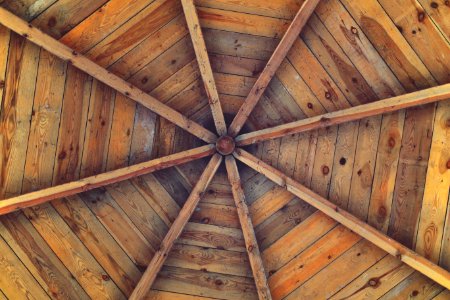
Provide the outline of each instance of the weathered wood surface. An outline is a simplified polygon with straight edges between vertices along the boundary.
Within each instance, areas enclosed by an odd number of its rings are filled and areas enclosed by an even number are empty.
[[[42,32],[38,29],[0,7],[0,14],[1,24],[20,34],[63,60],[66,61],[102,82],[153,111],[162,117],[167,119],[201,139],[211,143],[215,141],[216,137],[213,133],[207,130],[197,123],[187,118],[177,111],[163,104],[158,100],[122,79],[106,70],[84,56],[75,51]]]
[[[290,123],[277,126],[272,128],[256,131],[236,137],[236,141],[237,145],[242,146],[251,144],[270,139],[273,139],[293,134],[315,129],[327,127],[368,117],[380,114],[384,114],[415,106],[448,99],[450,92],[450,84],[445,84],[440,86],[427,89],[391,98],[338,111]]]
[[[56,199],[69,196],[107,185],[142,175],[173,166],[191,161],[194,159],[199,159],[213,154],[215,150],[213,144],[195,149],[189,150],[135,165],[89,177],[76,181],[52,187],[42,190],[1,201],[0,207],[0,213],[5,214],[13,211],[41,204]]]
[[[334,219],[390,254],[398,258],[410,266],[442,285],[448,288],[450,287],[450,273],[385,235],[364,222],[355,217],[346,211],[339,208],[324,198],[277,170],[261,161],[247,152],[239,149],[234,154],[235,157],[257,171],[260,172],[276,183],[284,187],[289,191]]]
[[[302,5],[294,19],[285,33],[279,44],[272,55],[264,69],[253,86],[246,99],[233,120],[228,130],[228,134],[234,137],[239,133],[248,117],[265,91],[270,81],[285,58],[288,52],[291,48],[297,37],[305,25],[310,16],[314,11],[320,0],[306,0]]]
[[[242,188],[239,172],[235,159],[231,156],[227,156],[225,160],[227,172],[238,214],[246,245],[246,248],[255,281],[259,299],[272,299],[270,290],[268,286],[265,269],[261,257],[257,240],[255,234],[252,221],[250,217],[249,211]]]
[[[200,25],[195,5],[193,0],[181,0],[184,12],[195,51],[197,60],[205,87],[212,113],[218,135],[222,136],[226,134],[227,130],[219,96],[213,75],[204,39]]]
[[[130,297],[130,299],[143,299],[152,286],[168,255],[176,239],[179,237],[201,198],[216,172],[222,160],[222,156],[215,154],[211,159],[192,191],[189,197],[173,223],[147,268]]]

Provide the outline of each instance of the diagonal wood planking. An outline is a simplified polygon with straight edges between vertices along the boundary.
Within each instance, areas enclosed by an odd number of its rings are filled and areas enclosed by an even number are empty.
[[[445,287],[450,289],[450,273],[406,247],[385,235],[346,211],[341,209],[323,197],[317,194],[291,178],[260,160],[249,153],[241,149],[237,149],[233,155],[238,159],[256,171],[264,175],[279,185],[285,188],[292,193],[303,200],[371,242],[390,254],[398,258],[413,268]]]
[[[138,102],[164,118],[169,120],[175,124],[206,142],[211,143],[215,142],[216,135],[195,122],[187,118],[177,111],[162,103],[160,101],[96,64],[87,58],[54,39],[33,26],[17,17],[3,8],[0,8],[0,23],[40,46],[56,56],[80,69],[98,80],[115,89],[124,95]]]
[[[258,294],[260,300],[268,299],[272,299],[265,272],[258,244],[254,230],[248,207],[246,203],[238,168],[235,160],[233,156],[226,156],[225,162],[229,180],[232,190],[234,200],[237,208],[240,224],[243,232],[246,245],[247,254],[248,254]]]
[[[392,112],[411,107],[445,100],[450,97],[450,84],[445,84],[439,86],[375,102],[333,112],[318,116],[277,126],[272,128],[265,129],[241,135],[235,138],[238,146],[243,146],[267,140],[279,138],[293,134],[339,124],[377,115]]]
[[[235,137],[241,129],[266,89],[270,81],[273,77],[294,43],[309,18],[318,4],[320,0],[306,0],[303,4],[277,47],[270,58],[265,68],[253,86],[249,94],[229,127],[228,132],[229,135]]]
[[[192,41],[195,51],[198,63],[211,109],[217,132],[221,136],[225,135],[227,131],[226,125],[216,85],[206,47],[200,24],[195,5],[193,0],[181,0]]]
[[[6,214],[21,209],[41,204],[52,200],[77,194],[93,189],[146,174],[195,160],[214,154],[215,150],[213,144],[185,151],[146,162],[112,171],[89,177],[76,181],[59,185],[45,189],[4,200],[0,202],[0,214]]]
[[[201,198],[215,174],[222,160],[222,156],[216,153],[211,159],[192,191],[188,199],[170,228],[169,231],[162,242],[160,247],[155,254],[143,275],[129,299],[137,300],[144,299],[150,289],[165,261],[176,239],[179,237],[198,204]]]

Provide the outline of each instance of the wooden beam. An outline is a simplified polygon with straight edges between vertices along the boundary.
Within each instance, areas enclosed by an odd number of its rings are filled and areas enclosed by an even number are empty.
[[[232,190],[233,197],[236,205],[239,219],[243,233],[246,246],[247,253],[249,257],[250,264],[255,282],[256,287],[258,294],[260,300],[267,299],[272,299],[266,276],[258,244],[251,219],[248,207],[245,200],[245,196],[242,187],[238,169],[236,162],[233,156],[227,156],[225,160],[228,177]]]
[[[203,81],[214,121],[216,129],[220,137],[221,136],[226,135],[227,131],[225,120],[220,101],[211,66],[200,24],[196,8],[193,0],[181,0],[185,16],[192,41]]]
[[[33,192],[16,197],[0,201],[0,215],[6,214],[18,210],[37,205],[60,198],[69,196],[121,181],[156,171],[185,163],[211,155],[216,152],[214,145],[207,145],[201,147],[181,152],[146,162],[123,168],[93,176],[76,181]]]
[[[284,187],[290,192],[335,220],[374,244],[390,254],[396,257],[411,267],[445,287],[450,289],[450,273],[394,240],[359,219],[348,212],[342,209],[294,180],[250,154],[240,149],[236,149],[234,155],[238,159],[260,173],[264,175],[279,185]]]
[[[197,123],[185,117],[177,111],[162,103],[156,99],[95,63],[84,56],[71,49],[55,39],[44,33],[30,24],[11,13],[5,9],[0,7],[0,23],[56,56],[63,60],[73,64],[74,66],[121,93],[146,107],[162,117],[172,122],[188,132],[208,143],[215,143],[217,136]]]
[[[192,191],[186,202],[163,240],[158,250],[153,257],[143,275],[129,299],[132,300],[137,300],[144,299],[149,291],[157,275],[164,263],[175,241],[179,236],[192,215],[197,205],[216,172],[222,160],[222,156],[216,153],[211,159]]]
[[[284,35],[282,39],[269,60],[266,66],[255,83],[231,124],[228,130],[228,134],[234,138],[239,133],[250,114],[258,102],[282,62],[285,58],[309,18],[318,4],[320,0],[306,0],[301,7]]]
[[[427,89],[366,104],[357,106],[342,110],[285,124],[262,130],[256,131],[246,134],[239,135],[235,140],[238,146],[244,146],[267,140],[278,138],[289,135],[302,132],[330,126],[357,120],[368,117],[385,113],[393,112],[398,110],[439,101],[445,100],[450,98],[450,84],[446,84],[439,86]]]

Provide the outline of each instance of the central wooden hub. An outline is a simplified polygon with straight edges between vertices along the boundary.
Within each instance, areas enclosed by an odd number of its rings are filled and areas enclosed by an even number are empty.
[[[221,136],[216,142],[216,149],[220,154],[224,155],[228,155],[232,154],[235,148],[235,143],[233,138],[229,136]]]

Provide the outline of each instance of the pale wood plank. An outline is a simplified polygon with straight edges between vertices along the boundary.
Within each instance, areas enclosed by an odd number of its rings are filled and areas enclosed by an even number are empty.
[[[390,254],[397,257],[411,267],[429,277],[438,283],[448,288],[450,287],[450,273],[431,262],[408,248],[393,240],[357,218],[346,211],[339,208],[324,198],[292,179],[248,153],[238,148],[234,153],[235,157],[257,171],[263,174],[276,183],[282,186],[303,200],[352,230]]]
[[[51,53],[68,62],[107,85],[115,89],[126,96],[134,100],[148,108],[164,118],[168,119],[172,122],[189,132],[203,140],[210,143],[215,142],[216,135],[207,130],[197,123],[188,119],[178,112],[171,108],[163,104],[155,98],[151,96],[101,67],[84,56],[79,54],[63,44],[47,35],[4,9],[0,8],[0,17],[1,23],[45,49]]]
[[[175,241],[180,235],[202,196],[216,172],[222,160],[222,156],[215,154],[211,159],[191,193],[185,204],[181,210],[178,216],[173,223],[167,234],[163,240],[158,250],[155,254],[145,272],[130,297],[130,299],[143,299],[151,287],[156,278],[157,274],[161,268]]]
[[[143,163],[105,173],[95,176],[89,177],[76,181],[52,187],[39,191],[19,196],[5,200],[0,203],[0,214],[5,214],[15,210],[33,206],[56,199],[72,195],[99,187],[128,179],[158,170],[176,165],[177,164],[185,163],[194,159],[198,159],[212,154],[215,150],[214,145],[208,145],[168,156]]]
[[[357,120],[375,115],[387,113],[419,105],[445,100],[450,97],[450,84],[445,84],[440,86],[435,87],[374,102],[334,112],[328,113],[318,116],[286,124],[241,135],[235,138],[237,145],[242,146],[277,138],[292,134],[320,128],[329,127],[329,126]]]
[[[267,87],[270,81],[271,80],[301,31],[305,25],[309,17],[313,12],[320,0],[307,0],[301,7],[279,44],[272,55],[263,71],[256,82],[238,113],[229,127],[228,134],[234,137],[238,134],[251,112],[254,108]]]
[[[449,114],[450,110],[450,101],[448,100],[438,104],[434,122],[433,135],[428,165],[422,206],[418,228],[416,246],[416,251],[432,261],[438,263],[439,257],[442,245],[442,238],[444,231],[447,205],[449,200],[450,172],[450,118]]]
[[[238,214],[246,245],[246,248],[255,281],[259,299],[272,299],[260,253],[258,244],[250,216],[249,209],[246,203],[245,196],[241,184],[239,173],[235,159],[231,156],[227,156],[225,160],[229,181],[231,185],[234,200],[237,208]]]
[[[217,89],[213,75],[209,58],[196,9],[193,0],[181,0],[187,23],[193,44],[205,88],[218,134],[221,136],[226,134],[227,130],[225,121]]]

